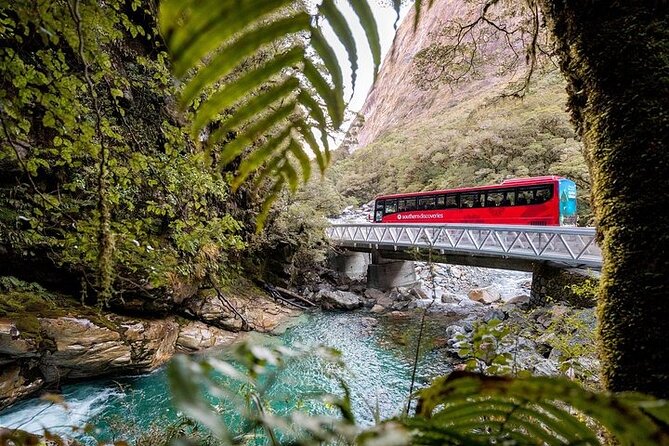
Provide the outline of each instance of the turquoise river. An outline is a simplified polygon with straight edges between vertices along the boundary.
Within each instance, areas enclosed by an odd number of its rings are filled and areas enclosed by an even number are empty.
[[[255,335],[256,342],[311,346],[322,345],[333,347],[341,351],[346,368],[341,374],[350,387],[354,413],[361,424],[369,425],[374,423],[375,413],[385,418],[399,414],[406,405],[419,322],[418,314],[412,317],[399,317],[385,316],[375,318],[359,313],[318,313],[302,316],[281,334],[274,336]],[[143,434],[174,422],[180,415],[172,406],[166,372],[164,368],[147,375],[94,380],[65,385],[62,389],[67,408],[35,398],[21,402],[0,413],[0,427],[18,428],[37,433],[45,428],[64,435],[74,435],[88,443],[84,434],[73,434],[71,426],[82,426],[89,424],[96,426],[95,440],[109,441],[121,438],[132,440]],[[324,369],[323,362],[314,358],[306,358],[292,363],[281,373],[269,392],[273,400],[280,402],[277,411],[288,411],[296,407],[304,409],[304,396],[317,391],[336,392],[340,389],[336,380]],[[450,320],[431,318],[427,323],[417,370],[417,386],[424,386],[433,377],[449,371],[449,361],[443,348],[444,340],[441,336]]]

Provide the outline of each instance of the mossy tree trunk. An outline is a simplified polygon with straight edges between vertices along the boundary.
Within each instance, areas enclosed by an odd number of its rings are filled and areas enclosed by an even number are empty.
[[[604,383],[608,389],[615,391],[634,390],[669,398],[669,194],[669,8],[661,1],[541,0],[543,9],[557,41],[562,70],[568,81],[569,105],[573,120],[583,140],[593,179],[593,203],[604,261],[598,308],[600,320],[599,334]]]

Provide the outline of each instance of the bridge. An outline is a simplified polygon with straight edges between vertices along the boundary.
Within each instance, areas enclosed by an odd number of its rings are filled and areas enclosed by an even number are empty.
[[[346,253],[339,260],[340,271],[351,273],[366,274],[369,286],[382,289],[408,283],[416,280],[411,261],[429,259],[435,262],[527,271],[533,271],[533,292],[540,293],[546,276],[560,276],[564,270],[581,275],[588,275],[601,269],[602,261],[601,252],[595,241],[595,228],[503,225],[455,224],[376,224],[344,223],[331,225],[325,231],[332,244],[343,249]]]

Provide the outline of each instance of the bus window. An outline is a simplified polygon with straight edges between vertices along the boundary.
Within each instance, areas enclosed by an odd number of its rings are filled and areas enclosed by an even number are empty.
[[[477,202],[478,194],[474,193],[464,193],[460,195],[460,200],[461,208],[467,208],[480,207],[480,203],[479,201],[479,206],[475,206],[476,202]]]
[[[436,197],[436,209],[444,209],[446,208],[445,197],[444,195],[441,195]]]
[[[407,211],[411,211],[416,209],[416,199],[414,198],[407,198],[406,201],[406,209]]]
[[[552,195],[551,190],[551,186],[546,186],[535,190],[535,197],[533,203],[537,204],[544,203],[550,200],[550,199]]]
[[[528,189],[519,189],[517,192],[517,196],[516,205],[526,205],[531,203],[533,198],[533,195],[532,190]]]
[[[384,214],[389,214],[396,213],[397,211],[397,200],[386,200],[385,203],[385,210]]]
[[[426,210],[430,210],[435,208],[435,198],[433,197],[420,197],[422,198],[418,198],[418,204],[417,209]]]
[[[486,201],[486,207],[495,207],[500,206],[502,202],[504,197],[502,192],[494,191],[489,191],[491,192],[487,192]]]
[[[457,208],[459,207],[459,203],[458,196],[457,194],[450,194],[446,195],[446,208]]]
[[[502,193],[503,197],[500,203],[500,206],[512,206],[515,204],[516,200],[516,195],[515,191],[511,190],[506,190],[508,191],[503,191],[499,192]]]
[[[398,202],[398,212],[402,212],[406,210],[406,200],[404,199],[399,199]]]

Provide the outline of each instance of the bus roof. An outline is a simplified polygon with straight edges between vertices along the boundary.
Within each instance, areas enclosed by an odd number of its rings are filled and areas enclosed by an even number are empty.
[[[565,178],[558,176],[553,175],[549,176],[530,177],[506,179],[500,184],[469,187],[464,187],[451,189],[437,190],[418,192],[383,195],[378,196],[374,199],[384,199],[408,197],[413,197],[429,195],[452,193],[459,193],[473,191],[489,190],[493,189],[513,187],[538,185],[556,182]]]

